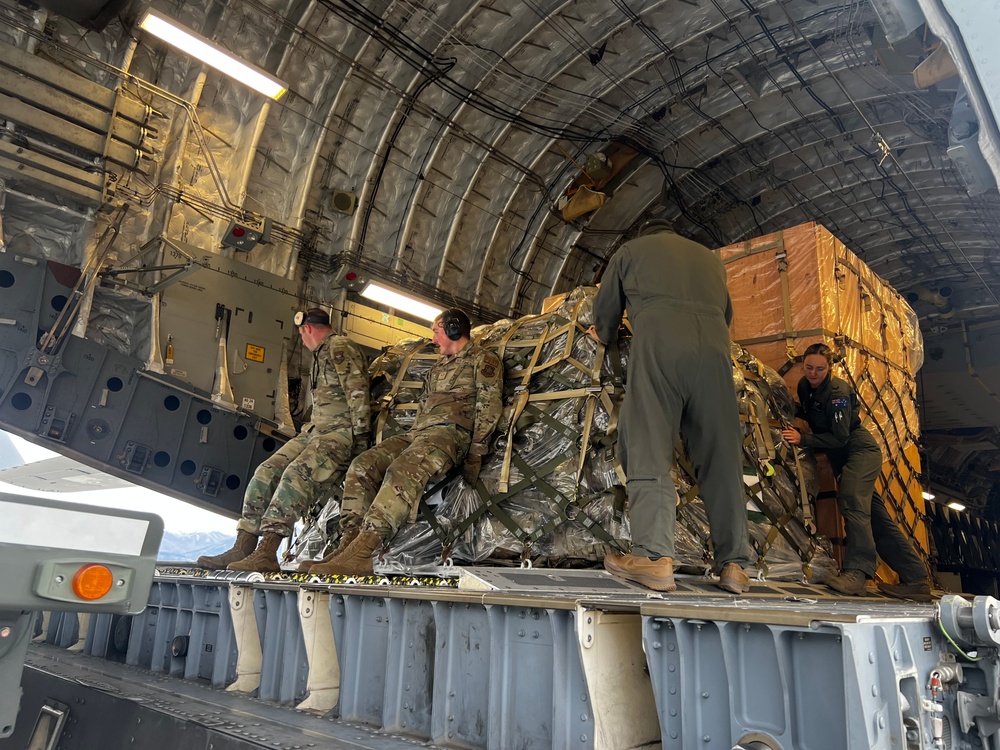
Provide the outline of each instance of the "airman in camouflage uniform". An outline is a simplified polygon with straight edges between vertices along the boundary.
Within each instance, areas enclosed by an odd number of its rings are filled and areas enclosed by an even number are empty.
[[[470,321],[462,311],[452,309],[444,312],[434,323],[433,341],[440,349],[442,355],[429,371],[416,418],[410,430],[404,434],[391,437],[355,458],[347,472],[341,516],[341,527],[350,542],[340,553],[310,569],[316,574],[365,575],[372,573],[372,553],[384,541],[393,537],[407,520],[414,520],[420,498],[428,481],[462,462],[464,479],[473,486],[477,482],[483,455],[488,451],[489,439],[501,416],[503,374],[501,361],[496,355],[470,341]]]
[[[277,550],[282,540],[291,535],[294,524],[341,476],[351,457],[367,447],[370,424],[369,383],[365,359],[359,348],[345,337],[333,334],[327,313],[313,308],[304,314],[298,329],[304,344],[313,352],[312,393],[312,419],[297,435],[258,467],[246,490],[236,543],[232,549],[218,556],[198,558],[197,565],[207,568],[278,573]]]

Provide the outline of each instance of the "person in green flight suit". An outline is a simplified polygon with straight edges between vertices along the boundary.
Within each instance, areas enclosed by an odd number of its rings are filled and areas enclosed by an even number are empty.
[[[882,583],[879,587],[883,593],[898,598],[930,601],[931,595],[926,568],[910,542],[887,512],[883,499],[875,490],[875,482],[882,468],[883,457],[879,446],[861,422],[859,401],[856,393],[844,380],[832,376],[833,351],[824,343],[815,343],[806,348],[803,361],[805,374],[798,384],[799,415],[808,422],[812,435],[787,426],[782,433],[785,440],[791,444],[826,452],[838,481],[837,502],[845,523],[846,548],[842,572],[826,581],[826,585],[843,594],[856,595],[865,593],[867,580],[874,576],[877,564],[876,553],[899,574],[901,584]]]
[[[438,346],[441,355],[428,372],[417,415],[409,431],[391,437],[356,457],[347,472],[341,514],[342,543],[336,550],[323,560],[308,567],[308,572],[320,575],[369,575],[373,573],[372,554],[384,542],[390,540],[408,520],[414,521],[420,498],[428,481],[462,463],[464,480],[474,487],[478,479],[483,457],[489,450],[489,439],[501,417],[502,403],[503,367],[497,355],[471,342],[471,322],[463,311],[449,308],[433,322],[433,343]]]
[[[624,244],[610,261],[594,302],[594,325],[588,333],[601,342],[615,341],[626,308],[633,330],[625,396],[619,428],[619,451],[626,477],[632,542],[631,554],[607,554],[604,563],[608,572],[662,592],[676,589],[672,563],[678,495],[670,474],[678,432],[683,438],[708,514],[719,587],[736,594],[749,591],[749,580],[744,568],[749,554],[742,468],[742,432],[732,371],[729,330],[732,312],[724,268],[718,256],[706,247],[675,234],[665,222],[656,220],[644,224],[638,237]]]
[[[280,572],[277,551],[282,541],[291,535],[296,521],[341,478],[352,457],[367,447],[370,428],[370,399],[366,360],[358,346],[345,337],[333,333],[328,314],[322,309],[314,308],[296,314],[295,323],[304,346],[313,353],[311,421],[302,427],[298,435],[259,465],[247,487],[236,541],[232,548],[217,556],[201,556],[196,563],[201,568],[264,572]]]

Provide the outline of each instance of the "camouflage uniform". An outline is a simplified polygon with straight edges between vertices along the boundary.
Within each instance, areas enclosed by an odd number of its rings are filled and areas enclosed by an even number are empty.
[[[289,537],[295,522],[330,489],[350,460],[354,443],[366,443],[370,427],[369,384],[365,359],[359,348],[345,337],[330,333],[326,336],[313,353],[312,419],[297,435],[258,467],[246,490],[242,514],[236,528],[254,534],[274,534]]]
[[[407,520],[414,517],[421,496],[428,481],[462,462],[468,454],[482,456],[488,451],[488,441],[501,416],[503,375],[501,362],[496,355],[470,342],[457,354],[440,358],[429,371],[416,418],[409,432],[386,439],[379,445],[360,454],[351,464],[346,476],[341,524],[343,530],[358,525],[364,520],[380,532],[383,539],[392,537]]]

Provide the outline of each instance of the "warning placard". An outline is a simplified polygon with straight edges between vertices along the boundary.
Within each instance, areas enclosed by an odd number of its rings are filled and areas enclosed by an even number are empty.
[[[250,344],[247,344],[245,358],[248,360],[263,363],[265,356],[265,348],[263,347]]]

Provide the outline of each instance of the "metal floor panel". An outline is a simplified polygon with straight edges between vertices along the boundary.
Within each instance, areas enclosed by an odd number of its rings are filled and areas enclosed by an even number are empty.
[[[0,750],[23,749],[41,705],[47,697],[68,705],[71,719],[58,746],[64,750],[91,750],[95,748],[184,748],[188,750],[255,750],[303,750],[310,748],[336,750],[402,750],[418,744],[409,739],[275,705],[237,694],[214,690],[199,682],[156,675],[146,670],[97,659],[45,645],[33,645],[29,648],[23,684],[25,690],[15,733],[8,740],[0,740]]]
[[[600,569],[528,569],[493,567],[469,567],[460,569],[459,591],[487,591],[497,594],[527,594],[545,592],[572,598],[585,598],[589,601],[602,596],[629,597],[640,600],[656,599],[685,601],[694,597],[721,600],[746,599],[835,601],[881,603],[895,602],[872,588],[862,597],[843,596],[823,585],[775,580],[761,580],[751,579],[749,592],[740,598],[718,588],[715,579],[695,575],[675,574],[677,588],[674,592],[661,593],[618,579]]]

